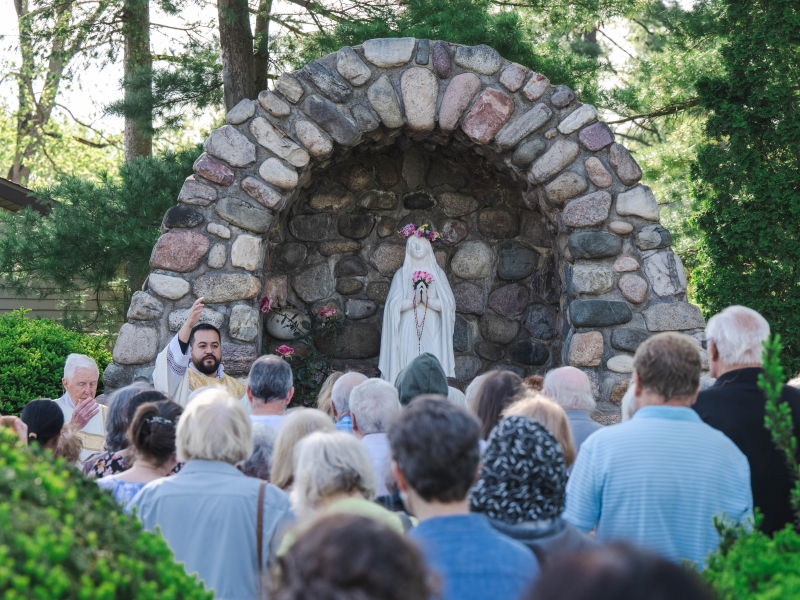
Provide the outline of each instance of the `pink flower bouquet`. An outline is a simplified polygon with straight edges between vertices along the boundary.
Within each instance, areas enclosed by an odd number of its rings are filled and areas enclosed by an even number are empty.
[[[277,347],[275,351],[277,354],[285,358],[290,357],[295,353],[295,349],[287,345],[282,345]]]

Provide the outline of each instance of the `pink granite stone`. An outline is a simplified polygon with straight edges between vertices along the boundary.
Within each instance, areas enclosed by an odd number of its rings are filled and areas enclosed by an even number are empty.
[[[636,259],[628,256],[621,256],[617,258],[612,267],[612,270],[616,272],[629,272],[638,270],[641,267]]]
[[[495,135],[513,114],[515,107],[513,100],[505,93],[492,88],[487,88],[481,94],[476,101],[471,111],[462,124],[462,128],[468,137],[474,142],[480,144],[487,144],[493,139]]]
[[[609,162],[616,172],[620,180],[626,185],[633,185],[641,179],[642,175],[641,169],[627,149],[618,143],[614,143],[611,147],[609,153]]]
[[[232,169],[220,162],[211,158],[208,154],[204,153],[194,163],[193,168],[196,173],[206,179],[215,183],[225,186],[230,186],[234,180],[234,173]]]
[[[449,77],[451,64],[448,47],[448,43],[439,41],[435,44],[432,50],[433,66],[435,74],[441,79],[445,79]]]
[[[505,68],[500,77],[500,83],[511,92],[516,92],[521,88],[528,72],[528,69],[516,63],[513,63]]]
[[[462,114],[476,94],[480,91],[481,87],[480,79],[473,73],[464,73],[454,77],[448,85],[443,96],[439,112],[439,124],[442,130],[450,132],[455,129]]]
[[[624,296],[629,302],[638,304],[643,302],[646,298],[648,289],[648,284],[643,278],[632,274],[626,274],[621,277],[618,283],[618,286]]]
[[[526,287],[520,284],[515,283],[501,287],[490,294],[488,304],[494,311],[501,315],[508,317],[512,317],[521,314],[525,309],[529,300],[529,293]]]
[[[579,140],[589,151],[597,151],[614,142],[614,135],[608,125],[602,122],[597,122],[581,130],[579,134]]]
[[[594,183],[597,187],[605,188],[609,187],[613,182],[612,176],[597,157],[592,156],[586,159],[585,164],[587,175],[593,184]]]
[[[601,361],[604,347],[604,343],[602,333],[595,331],[584,333],[575,333],[571,340],[568,355],[568,362],[570,366],[581,367],[599,366]]]
[[[462,221],[452,219],[445,222],[440,232],[444,244],[449,245],[454,245],[466,238],[468,234],[468,225]]]
[[[183,232],[170,232],[163,235],[159,238],[151,254],[150,265],[151,269],[161,269],[178,272],[188,272],[194,270],[209,250],[209,239],[201,234],[193,231],[185,231]]]
[[[542,74],[534,73],[531,78],[525,86],[523,90],[523,93],[528,100],[532,102],[539,99],[547,90],[550,85],[549,79]]]
[[[575,199],[569,202],[562,213],[562,220],[563,224],[569,227],[585,227],[600,224],[608,218],[612,199],[610,194],[605,191],[599,191]]]

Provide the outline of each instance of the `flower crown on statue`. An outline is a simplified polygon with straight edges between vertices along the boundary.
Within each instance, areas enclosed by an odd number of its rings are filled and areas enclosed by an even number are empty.
[[[418,227],[411,223],[404,226],[398,233],[399,236],[406,239],[411,236],[414,235],[418,237],[427,239],[430,243],[441,241],[441,236],[438,232],[434,231],[432,227],[428,222]]]

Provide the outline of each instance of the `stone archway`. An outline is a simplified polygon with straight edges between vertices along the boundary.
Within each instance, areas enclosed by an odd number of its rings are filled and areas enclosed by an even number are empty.
[[[155,355],[178,329],[195,297],[206,296],[205,319],[221,327],[227,372],[244,375],[257,355],[281,337],[280,329],[262,322],[257,299],[269,294],[280,306],[307,313],[331,302],[349,314],[340,361],[369,372],[377,362],[382,300],[392,275],[401,262],[402,243],[393,232],[406,222],[430,219],[446,238],[436,257],[445,266],[457,295],[458,325],[455,338],[459,378],[466,383],[479,372],[499,366],[530,375],[561,364],[577,365],[591,374],[602,411],[611,414],[629,376],[635,346],[655,331],[678,330],[696,334],[705,325],[698,308],[686,302],[684,269],[670,247],[671,236],[659,223],[659,207],[649,187],[639,184],[641,169],[590,105],[581,105],[572,91],[503,58],[493,48],[402,38],[370,40],[358,47],[346,47],[279,78],[275,90],[261,92],[257,101],[244,100],[228,113],[225,126],[212,132],[174,207],[163,217],[162,234],[151,255],[151,273],[142,291],[135,294],[103,380],[110,389],[151,374]]]

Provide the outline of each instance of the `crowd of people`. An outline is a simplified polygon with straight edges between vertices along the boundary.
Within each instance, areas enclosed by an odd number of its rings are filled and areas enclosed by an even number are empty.
[[[665,332],[648,338],[638,347],[621,423],[604,427],[592,420],[596,393],[586,372],[566,366],[524,380],[511,371],[493,370],[476,377],[462,394],[431,354],[422,354],[402,370],[393,384],[355,372],[332,373],[322,386],[316,408],[289,408],[294,393],[292,367],[277,355],[257,358],[242,388],[222,379],[219,361],[209,360],[221,346],[219,332],[207,324],[182,329],[166,352],[162,392],[140,382],[113,392],[106,407],[94,402],[99,373],[91,358],[73,354],[65,361],[63,398],[31,400],[18,419],[3,418],[22,438],[78,464],[149,530],[159,529],[178,560],[221,599],[342,600],[467,600],[653,598],[692,600],[712,597],[695,576],[721,541],[713,520],[754,527],[754,508],[761,515],[756,525],[770,534],[794,522],[790,502],[792,480],[785,461],[764,427],[765,398],[757,385],[763,344],[770,327],[757,311],[732,306],[709,320],[704,343],[713,384],[701,392],[702,357],[697,340],[686,335]],[[796,426],[800,421],[800,391],[786,385],[783,392]],[[192,389],[186,373],[194,369],[204,376]]]

